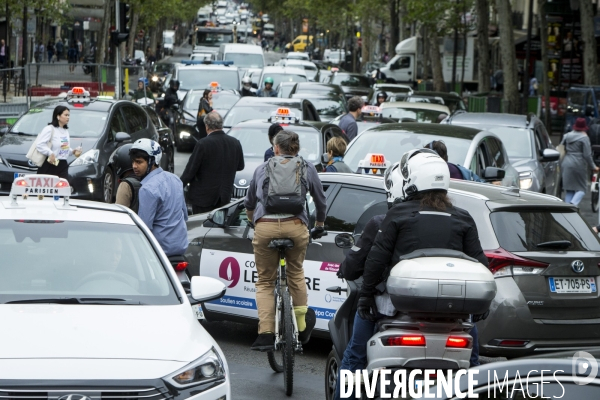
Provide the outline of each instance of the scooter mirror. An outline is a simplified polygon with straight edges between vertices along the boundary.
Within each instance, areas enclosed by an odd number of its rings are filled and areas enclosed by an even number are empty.
[[[343,249],[348,249],[354,246],[354,239],[352,235],[348,233],[341,233],[335,236],[335,245]]]

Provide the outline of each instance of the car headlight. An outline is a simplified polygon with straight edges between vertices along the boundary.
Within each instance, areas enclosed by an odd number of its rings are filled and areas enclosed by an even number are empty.
[[[78,166],[92,164],[97,162],[98,160],[99,154],[99,150],[95,149],[92,149],[82,154],[69,165],[74,166]]]
[[[155,76],[152,76],[151,80],[154,82],[157,82],[159,79],[157,75],[153,75]]]
[[[186,366],[165,378],[169,383],[178,388],[186,388],[192,386],[200,385],[225,379],[226,375],[225,366],[218,353],[213,346],[209,351],[199,358]]]
[[[526,190],[530,189],[533,183],[533,176],[532,172],[521,172],[519,173],[520,185],[520,189],[522,189]]]

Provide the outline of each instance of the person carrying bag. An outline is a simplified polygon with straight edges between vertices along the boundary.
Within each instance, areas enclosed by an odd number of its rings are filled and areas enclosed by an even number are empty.
[[[68,180],[68,167],[67,158],[72,154],[77,157],[81,156],[81,148],[79,147],[73,150],[70,146],[70,138],[67,123],[69,122],[70,112],[68,108],[64,106],[58,106],[53,110],[52,122],[42,129],[38,136],[32,145],[26,157],[38,166],[37,174],[54,175]]]

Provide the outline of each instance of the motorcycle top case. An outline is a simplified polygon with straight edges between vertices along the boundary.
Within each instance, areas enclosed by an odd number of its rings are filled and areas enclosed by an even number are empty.
[[[483,314],[488,310],[497,290],[493,274],[483,265],[470,257],[458,258],[428,256],[402,260],[392,268],[386,285],[387,291],[395,308],[400,311],[411,313]]]

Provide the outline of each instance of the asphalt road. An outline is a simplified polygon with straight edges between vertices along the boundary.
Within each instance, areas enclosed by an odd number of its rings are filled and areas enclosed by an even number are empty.
[[[269,367],[266,354],[255,352],[249,349],[257,334],[257,325],[228,322],[209,322],[203,321],[203,325],[207,330],[217,341],[225,353],[232,378],[232,397],[237,400],[245,400],[271,398],[285,398],[282,374],[274,373]],[[313,338],[304,348],[304,353],[296,355],[293,399],[304,400],[324,399],[325,385],[324,378],[326,358],[331,349],[331,341],[323,339]],[[598,225],[598,215],[591,212],[589,193],[581,203],[581,213],[585,220],[594,225]],[[175,157],[175,171],[179,176],[183,171],[191,153],[187,152],[182,153],[177,151]],[[188,58],[191,51],[190,47],[186,45],[176,50],[175,55],[164,61],[175,61]],[[271,64],[281,59],[281,54],[271,52],[266,54],[267,64]],[[481,357],[482,364],[502,360],[502,358],[492,358]]]

